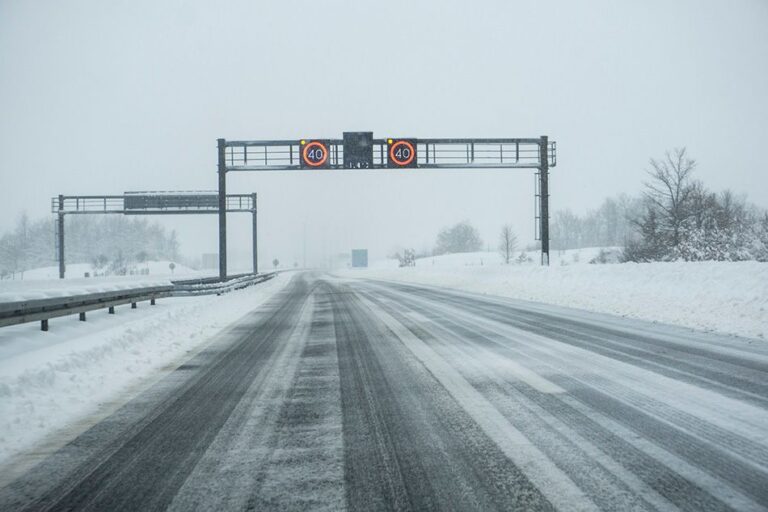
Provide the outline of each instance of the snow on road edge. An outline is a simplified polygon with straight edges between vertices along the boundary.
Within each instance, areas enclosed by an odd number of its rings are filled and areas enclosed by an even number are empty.
[[[207,342],[224,328],[267,300],[284,287],[291,278],[291,274],[280,274],[275,278],[259,285],[225,295],[169,299],[158,302],[158,306],[118,312],[118,316],[90,314],[87,324],[77,323],[76,317],[59,318],[48,333],[40,332],[34,323],[2,329],[0,333],[0,464],[37,443],[46,436],[83,417],[98,413],[100,407],[122,391],[147,381],[165,366],[181,358]]]
[[[710,331],[763,339],[768,337],[768,264],[755,262],[690,262],[594,265],[586,264],[543,267],[531,264],[519,265],[487,264],[483,266],[470,266],[458,264],[434,265],[419,261],[416,267],[355,269],[337,271],[340,276],[380,279],[452,288],[472,292],[545,303]]]

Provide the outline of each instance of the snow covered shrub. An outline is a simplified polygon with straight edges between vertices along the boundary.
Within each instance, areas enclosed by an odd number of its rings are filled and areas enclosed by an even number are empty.
[[[686,156],[686,152],[683,148],[667,152],[664,159],[651,161],[650,181],[646,183],[646,190],[644,194],[644,212],[631,220],[636,228],[635,236],[628,241],[622,257],[623,261],[732,261],[755,260],[765,261],[768,257],[767,214],[748,204],[745,199],[727,190],[717,194],[707,190],[701,182],[691,179],[696,162]]]
[[[434,250],[434,255],[438,255],[455,253],[476,252],[480,250],[483,246],[478,229],[467,221],[462,221],[451,227],[444,228],[439,232]]]
[[[593,258],[588,262],[591,264],[609,264],[617,263],[622,261],[622,252],[618,250],[614,249],[600,249],[598,255]]]
[[[530,262],[534,261],[529,257],[525,251],[521,251],[520,255],[516,258],[515,262],[518,264],[532,263]]]

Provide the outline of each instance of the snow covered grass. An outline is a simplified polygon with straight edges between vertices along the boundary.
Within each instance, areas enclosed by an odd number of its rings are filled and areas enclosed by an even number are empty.
[[[443,268],[489,266],[496,266],[504,264],[502,256],[497,252],[473,252],[469,253],[446,254],[439,256],[421,258],[417,260],[417,267],[438,267]],[[561,251],[552,251],[551,256],[551,266],[560,266],[587,264],[594,258],[598,256],[601,251],[616,252],[620,248],[612,247],[596,247],[575,250]],[[513,264],[523,254],[525,258],[530,259],[529,263],[540,263],[540,251],[515,251],[512,256]],[[398,269],[398,261],[393,259],[372,261],[370,265],[370,269]]]
[[[155,261],[144,264],[151,272],[147,275],[138,275],[95,277],[83,278],[85,272],[90,272],[93,277],[93,271],[90,264],[77,264],[67,265],[67,279],[58,279],[58,267],[46,267],[26,271],[23,278],[0,280],[0,302],[18,301],[111,291],[132,288],[169,285],[172,279],[196,278],[215,274],[215,270],[207,273],[197,271],[178,265],[173,274],[168,267],[169,261]]]
[[[338,272],[345,277],[363,277],[417,283],[540,302],[683,326],[695,329],[759,338],[768,338],[768,264],[753,262],[690,262],[592,265],[587,262],[599,253],[599,248],[553,254],[552,266],[542,267],[534,263],[502,265],[500,257],[494,253],[457,254],[417,260],[416,267],[398,269],[395,261],[378,262],[368,269],[350,269]],[[530,257],[538,262],[537,255],[531,252]]]
[[[262,303],[282,288],[292,278],[289,272],[259,285],[225,295],[164,299],[151,307],[142,302],[137,310],[118,306],[116,315],[108,315],[106,310],[88,313],[88,321],[82,324],[75,316],[53,319],[50,332],[40,332],[37,323],[0,328],[0,465],[13,455],[35,444],[45,436],[83,417],[97,413],[120,392],[146,382],[171,363],[177,362],[208,341],[225,327]]]
[[[174,263],[175,267],[172,271],[169,266],[170,261],[148,261],[147,263],[135,263],[136,270],[148,269],[149,273],[144,275],[125,276],[124,279],[141,279],[165,277],[175,279],[192,278],[205,275],[215,275],[218,270],[197,271],[178,263]],[[23,274],[17,274],[14,279],[0,280],[0,288],[9,282],[47,280],[58,280],[58,265],[26,270]],[[93,280],[107,279],[112,280],[117,276],[99,277],[94,277],[94,269],[90,263],[67,263],[66,268],[66,274],[67,280],[84,278],[84,273],[89,273]]]

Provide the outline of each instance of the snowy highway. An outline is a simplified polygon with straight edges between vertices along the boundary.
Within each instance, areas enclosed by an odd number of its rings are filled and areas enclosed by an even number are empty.
[[[63,446],[41,458],[0,489],[0,510],[622,510],[768,510],[768,347],[763,341],[695,332],[681,328],[558,307],[416,285],[302,273],[273,298],[225,330],[189,360]]]

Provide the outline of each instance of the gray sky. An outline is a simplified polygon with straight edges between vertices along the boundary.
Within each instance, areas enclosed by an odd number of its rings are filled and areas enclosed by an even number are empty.
[[[0,230],[8,229],[23,209],[36,218],[48,214],[50,197],[59,194],[109,194],[132,190],[214,189],[216,185],[216,139],[339,137],[343,131],[372,130],[376,136],[535,137],[546,134],[558,142],[558,163],[551,178],[551,206],[583,212],[613,193],[638,191],[648,159],[683,144],[699,162],[698,177],[713,189],[731,188],[768,207],[768,181],[762,152],[768,132],[768,4],[765,0],[713,1],[402,1],[148,2],[134,1],[0,1]],[[320,173],[239,173],[229,178],[229,191],[260,193],[261,259],[301,260],[305,224],[309,257],[366,246],[379,258],[395,246],[430,247],[438,228],[468,218],[494,246],[501,223],[512,222],[525,243],[533,238],[533,177],[528,171],[367,171]],[[184,253],[216,252],[216,218],[162,218],[162,224],[179,230]],[[250,238],[247,217],[231,215],[233,259],[246,259]]]

